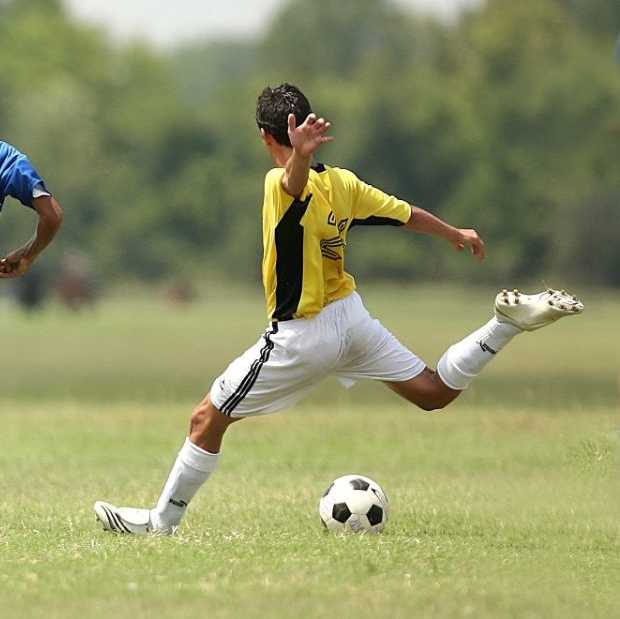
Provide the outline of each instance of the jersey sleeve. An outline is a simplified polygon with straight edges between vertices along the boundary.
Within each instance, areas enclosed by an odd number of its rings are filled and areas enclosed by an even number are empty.
[[[51,195],[47,189],[43,180],[38,173],[27,157],[15,149],[11,147],[6,153],[3,161],[1,165],[0,182],[0,207],[6,196],[10,196],[18,200],[24,205],[32,208],[34,198],[46,195]]]
[[[353,219],[351,225],[384,225],[401,226],[407,223],[411,216],[411,206],[406,202],[388,194],[364,182],[353,175]]]

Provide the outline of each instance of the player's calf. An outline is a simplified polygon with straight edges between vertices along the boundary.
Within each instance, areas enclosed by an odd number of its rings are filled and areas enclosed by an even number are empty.
[[[155,507],[151,509],[119,508],[109,503],[98,501],[93,508],[104,529],[113,532],[143,535],[148,533],[163,534],[173,533],[179,525],[191,500],[217,467],[222,439],[226,430],[235,420],[224,415],[214,407],[208,396],[193,411],[190,422],[190,432],[179,452]]]
[[[236,420],[222,414],[211,402],[208,395],[194,410],[191,417],[189,435],[179,452],[156,506],[151,512],[151,519],[156,529],[174,529],[179,525],[191,500],[217,467],[222,440],[227,428]]]

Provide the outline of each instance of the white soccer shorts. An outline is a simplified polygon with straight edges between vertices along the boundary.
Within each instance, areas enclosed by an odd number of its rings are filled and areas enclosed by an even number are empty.
[[[426,367],[423,361],[405,347],[377,320],[371,317],[358,294],[354,292],[346,298],[331,303],[313,318],[274,322],[257,343],[230,364],[226,370],[214,382],[210,391],[211,402],[223,413],[232,417],[241,417],[271,413],[290,406],[304,397],[324,378],[334,374],[346,387],[361,379],[371,379],[392,382],[406,381],[420,374]]]

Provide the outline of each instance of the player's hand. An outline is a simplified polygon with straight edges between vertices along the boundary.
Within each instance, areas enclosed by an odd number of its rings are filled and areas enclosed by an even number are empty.
[[[33,258],[27,257],[28,247],[24,247],[10,253],[4,258],[0,260],[0,278],[13,278],[18,277],[26,273],[30,268],[33,262]]]
[[[455,239],[450,242],[457,251],[463,251],[466,247],[470,248],[472,255],[481,261],[485,259],[485,246],[483,241],[475,230],[471,229],[458,229]]]
[[[325,134],[331,128],[331,123],[323,118],[319,118],[314,114],[310,114],[299,127],[296,123],[296,118],[294,114],[289,114],[288,119],[288,133],[291,144],[295,151],[304,157],[310,157],[322,144],[333,141],[334,137]]]

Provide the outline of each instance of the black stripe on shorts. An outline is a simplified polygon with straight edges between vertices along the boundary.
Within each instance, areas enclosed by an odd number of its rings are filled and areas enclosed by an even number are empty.
[[[268,361],[270,354],[274,347],[274,344],[270,338],[271,335],[275,335],[278,331],[278,326],[277,322],[273,322],[271,331],[266,331],[263,337],[265,341],[264,347],[260,350],[259,356],[252,364],[249,371],[238,386],[234,393],[225,401],[220,410],[229,417],[239,403],[245,398],[255,383],[264,364]]]

